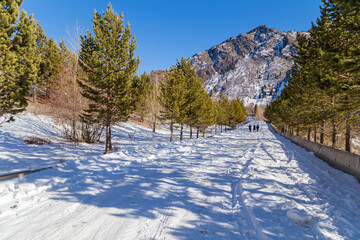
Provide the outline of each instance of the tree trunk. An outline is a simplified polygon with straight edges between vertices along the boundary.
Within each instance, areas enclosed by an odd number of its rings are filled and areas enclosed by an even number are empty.
[[[33,103],[36,103],[37,101],[37,88],[35,85],[33,88]]]
[[[351,152],[351,128],[350,121],[348,120],[346,120],[346,127],[345,142],[345,151],[350,152]]]
[[[336,146],[336,126],[335,121],[332,121],[332,128],[333,126],[332,133],[332,147],[335,148]]]
[[[183,140],[183,123],[181,123],[181,127],[180,136],[180,140]]]
[[[156,117],[153,122],[152,132],[156,132]]]
[[[190,139],[192,139],[192,126],[190,126]]]
[[[106,129],[106,137],[105,150],[104,154],[108,154],[110,150],[110,144],[111,146],[110,140],[111,138],[110,125],[107,120]]]
[[[221,131],[222,134],[222,125],[220,125]]]
[[[217,135],[217,125],[215,125],[215,135]]]
[[[309,127],[308,130],[308,135],[307,140],[309,140],[310,142],[311,136],[311,127]]]
[[[113,150],[112,145],[111,132],[111,124],[109,127],[110,138],[109,139],[109,150]]]
[[[324,136],[325,126],[325,122],[323,121],[321,126],[320,139],[320,143],[323,144],[324,144]]]
[[[203,133],[202,137],[204,138],[205,136],[205,132],[206,128],[203,128]]]
[[[173,122],[171,119],[170,126],[170,133],[171,131],[170,142],[174,141],[173,140]]]
[[[197,129],[197,138],[199,138],[199,131],[200,131],[198,126]]]
[[[299,136],[299,127],[297,127],[296,130],[296,136]]]
[[[314,129],[314,142],[317,142],[317,127],[315,124]]]
[[[72,139],[70,140],[75,141],[76,138],[77,140],[76,135],[76,122],[73,118],[72,121],[72,130],[71,128],[72,133],[71,136],[72,134]]]

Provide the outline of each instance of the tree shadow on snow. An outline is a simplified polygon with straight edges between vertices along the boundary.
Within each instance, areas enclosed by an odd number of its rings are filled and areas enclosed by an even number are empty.
[[[31,177],[58,177],[64,179],[64,182],[53,184],[51,191],[55,193],[54,200],[78,203],[95,206],[104,209],[105,213],[122,219],[130,220],[145,218],[154,221],[158,220],[162,216],[166,216],[169,226],[164,223],[169,235],[182,239],[200,239],[204,238],[217,239],[235,239],[242,235],[234,223],[235,219],[231,219],[232,212],[231,201],[231,189],[230,184],[234,177],[228,174],[215,174],[205,173],[206,178],[211,179],[210,185],[206,185],[201,182],[204,173],[198,169],[203,165],[202,161],[209,161],[202,156],[204,152],[215,159],[222,158],[229,158],[233,156],[222,153],[208,154],[209,150],[208,146],[198,147],[199,152],[184,152],[175,144],[172,150],[180,152],[171,155],[157,156],[157,161],[147,161],[139,163],[135,161],[121,161],[120,157],[114,155],[115,160],[111,158],[98,161],[89,159],[81,161],[68,163],[63,167],[47,171],[48,176],[44,174]],[[171,225],[171,221],[177,221],[182,218],[182,214],[189,214],[191,220],[184,222],[184,225]],[[183,169],[188,161],[192,162],[190,172]],[[212,200],[220,196],[227,200],[224,202],[213,202]],[[228,189],[220,189],[215,186],[228,186]],[[150,238],[160,237],[154,232]],[[216,169],[216,164],[206,166]],[[185,160],[183,154],[188,154]],[[223,212],[218,210],[226,208]]]

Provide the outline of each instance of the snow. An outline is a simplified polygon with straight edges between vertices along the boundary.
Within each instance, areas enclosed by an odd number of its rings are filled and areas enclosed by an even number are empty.
[[[60,141],[61,131],[48,117],[27,114],[18,116],[16,121],[0,128],[1,173],[24,169],[27,164],[31,167],[42,167],[55,164],[59,167],[28,175],[19,179],[0,181],[0,239],[357,239],[360,234],[360,184],[351,176],[330,167],[324,162],[282,137],[275,134],[265,122],[257,121],[250,124],[260,124],[260,132],[248,132],[247,126],[207,138],[168,142],[169,132],[165,129],[157,133],[133,123],[125,123],[113,128],[114,140],[117,150],[107,155],[102,154],[103,144],[90,145],[86,144],[74,145]],[[38,146],[26,145],[20,140],[33,133],[40,136],[49,136],[54,144]],[[128,133],[134,134],[134,138],[129,138]]]
[[[354,147],[353,152],[356,154],[360,155],[360,138],[357,136],[355,136],[352,140],[352,144]]]
[[[296,42],[296,36],[298,32],[294,31],[284,32],[264,26],[260,26],[245,34],[241,34],[236,37],[232,37],[218,45],[214,46],[210,49],[196,54],[189,59],[193,67],[197,69],[198,74],[203,78],[208,93],[212,93],[214,96],[219,97],[221,93],[230,98],[239,98],[243,100],[245,107],[252,104],[263,105],[268,105],[274,96],[270,96],[270,90],[285,84],[287,81],[286,74],[293,64],[293,55],[297,52],[293,46]],[[266,96],[259,99],[259,96],[264,88],[268,91]],[[277,95],[281,93],[282,88],[279,88]],[[309,35],[302,32],[300,34]]]

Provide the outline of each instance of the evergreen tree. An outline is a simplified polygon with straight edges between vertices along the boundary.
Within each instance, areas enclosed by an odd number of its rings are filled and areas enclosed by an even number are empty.
[[[30,83],[36,80],[38,72],[38,67],[40,59],[36,54],[36,46],[35,42],[36,38],[36,29],[35,20],[31,17],[33,15],[27,16],[25,11],[22,11],[20,17],[20,21],[17,27],[17,33],[14,39],[15,50],[18,56],[18,71],[21,72],[21,76],[22,82],[28,82]]]
[[[83,89],[83,96],[92,101],[83,118],[99,122],[106,127],[106,137],[105,154],[111,150],[111,126],[120,121],[126,121],[129,117],[131,110],[132,99],[131,92],[131,84],[134,74],[138,68],[140,60],[134,57],[136,47],[137,47],[136,41],[131,31],[129,22],[125,27],[123,14],[119,15],[115,13],[110,3],[107,9],[102,16],[95,10],[93,22],[93,35],[89,30],[85,36],[81,36],[80,66],[87,75],[87,77],[78,82]]]
[[[185,103],[186,99],[185,100],[186,92],[186,84],[185,77],[182,73],[179,67],[180,63],[178,63],[172,66],[170,70],[166,75],[166,82],[160,82],[160,95],[159,99],[161,104],[164,109],[162,113],[162,120],[170,120],[170,130],[171,132],[170,141],[173,141],[173,131],[174,123],[178,122],[183,123],[186,117],[183,107]]]
[[[206,94],[203,82],[189,62],[188,62],[183,56],[179,62],[178,62],[177,66],[184,77],[185,81],[185,101],[182,107],[181,106],[181,111],[180,115],[183,116],[180,120],[181,128],[181,133],[180,140],[182,140],[183,124],[185,123],[190,126],[190,140],[192,137],[192,128],[200,116],[200,111],[203,105],[204,98],[202,97]]]
[[[217,109],[217,114],[216,121],[219,126],[220,124],[221,133],[224,125],[225,127],[228,123],[228,117],[229,101],[225,96],[226,95],[221,94],[218,102]]]
[[[19,16],[19,8],[23,1],[21,0],[1,0],[0,3],[0,84],[0,116],[6,113],[14,114],[25,109],[27,102],[25,98],[28,91],[29,83],[34,77],[37,71],[36,66],[36,60],[34,57],[34,20],[23,11],[21,15],[20,21],[17,25],[17,21]]]
[[[133,82],[133,86],[135,98],[135,108],[137,112],[140,116],[143,121],[145,117],[149,112],[149,103],[150,105],[149,99],[151,95],[154,91],[154,85],[151,80],[150,75],[148,75],[145,71],[140,77],[136,76],[134,77]]]
[[[155,133],[157,121],[160,115],[160,105],[158,101],[159,91],[159,86],[152,82],[150,76],[146,72],[139,76],[141,77],[136,76],[133,82],[133,86],[135,97],[135,109],[142,119],[146,118],[150,122],[150,126]]]
[[[346,132],[345,151],[351,151],[350,146],[351,127],[355,124],[360,111],[359,72],[359,57],[360,53],[359,30],[360,2],[356,1],[352,2],[343,0],[324,0],[320,18],[311,27],[309,37],[303,36],[298,36],[298,54],[294,56],[295,64],[289,73],[289,84],[283,91],[280,97],[267,108],[265,114],[268,119],[277,124],[285,125],[289,128],[306,128],[308,132],[308,139],[310,139],[310,131],[314,128],[314,141],[317,141],[316,134],[317,126],[320,126],[320,142],[324,144],[324,127],[327,122],[332,128],[331,138],[332,146],[335,148],[340,125],[345,125]]]
[[[198,125],[198,130],[200,130],[202,131],[204,138],[205,134],[206,128],[214,124],[215,124],[215,114],[214,110],[213,103],[209,95],[206,94],[206,92],[203,92],[202,97],[202,105],[201,107],[199,116],[196,122],[197,127]],[[197,131],[197,138],[198,136],[199,131]]]
[[[36,42],[37,48],[36,55],[39,60],[39,67],[38,65],[39,70],[37,78],[31,82],[31,86],[33,95],[33,100],[34,104],[37,100],[36,98],[37,96],[37,90],[40,89],[51,88],[54,80],[62,70],[63,66],[62,61],[63,61],[59,46],[57,44],[52,38],[48,38],[44,32],[42,27],[39,22],[36,22]],[[51,89],[48,89],[47,93],[49,93]]]
[[[345,122],[346,128],[345,150],[351,152],[351,128],[356,124],[360,110],[360,92],[359,88],[360,84],[359,80],[360,66],[359,60],[360,52],[360,16],[360,3],[356,1],[335,0],[329,1],[324,1],[324,12],[321,19],[327,16],[330,20],[330,29],[327,33],[328,42],[326,50],[322,57],[323,64],[329,69],[331,74],[334,78],[333,84],[337,87],[337,102],[335,102],[336,111],[340,121]]]
[[[236,125],[240,123],[245,121],[246,119],[246,111],[245,107],[243,103],[240,99],[233,99],[232,102],[235,114],[234,118],[235,120]]]

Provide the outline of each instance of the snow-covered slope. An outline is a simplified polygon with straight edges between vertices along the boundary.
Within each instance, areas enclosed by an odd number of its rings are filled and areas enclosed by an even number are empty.
[[[260,26],[245,34],[241,34],[231,38],[218,45],[217,45],[206,51],[200,52],[189,59],[193,67],[197,70],[199,75],[205,82],[208,92],[218,97],[222,93],[231,98],[239,97],[244,100],[245,104],[253,103],[262,104],[267,104],[273,96],[276,96],[279,92],[282,82],[286,81],[286,72],[290,69],[293,64],[292,54],[296,51],[293,45],[296,44],[296,37],[298,33],[303,34],[307,34],[294,31],[285,32],[264,26]]]
[[[12,130],[32,127],[25,121],[17,121],[0,129],[2,138],[0,142],[1,162],[11,159],[13,169],[25,159],[41,166],[48,161],[57,161],[62,150],[66,160],[59,167],[28,175],[21,179],[14,179],[0,182],[0,239],[357,239],[360,235],[360,185],[353,177],[331,168],[327,164],[273,132],[265,122],[259,122],[261,131],[249,133],[246,126],[236,130],[208,138],[172,142],[167,142],[168,133],[164,131],[158,134],[130,123],[114,128],[114,142],[122,146],[116,151],[107,155],[102,155],[103,145],[72,146],[65,143],[62,147],[46,146],[25,146],[20,143],[20,135]],[[38,121],[42,129],[52,129],[48,122]],[[31,148],[36,157],[28,157]],[[128,133],[134,134],[134,138],[129,138]]]
[[[67,161],[72,161],[84,157],[98,155],[105,149],[103,144],[91,144],[80,143],[78,144],[66,142],[61,126],[56,125],[52,118],[47,116],[30,114],[25,112],[24,114],[19,114],[15,116],[15,122],[5,123],[0,128],[0,175],[27,170],[33,170],[57,165],[62,162]],[[136,137],[136,143],[141,142],[142,147],[149,144],[152,145],[156,142],[167,142],[170,136],[168,131],[161,130],[156,133],[152,133],[149,129],[133,123],[129,122],[113,127],[113,146],[120,149],[125,148],[127,149],[136,147],[132,137]],[[36,137],[47,140],[51,140],[52,144],[46,145],[26,145],[23,140],[30,137]]]

